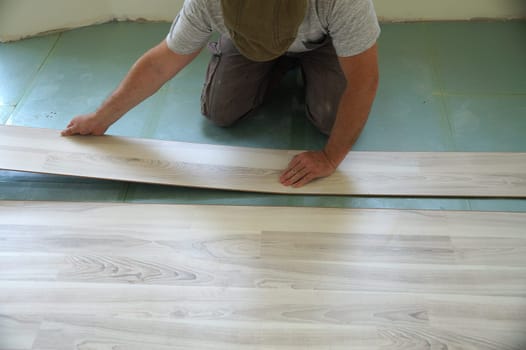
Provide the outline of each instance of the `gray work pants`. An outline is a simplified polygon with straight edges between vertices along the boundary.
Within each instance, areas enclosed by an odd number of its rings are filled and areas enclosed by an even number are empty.
[[[202,112],[206,117],[219,126],[229,126],[245,116],[259,106],[263,101],[269,87],[277,76],[282,76],[285,70],[290,67],[293,61],[298,63],[301,69],[304,81],[305,90],[306,112],[309,119],[321,132],[328,135],[332,129],[342,94],[346,86],[346,80],[339,64],[332,42],[327,40],[311,51],[284,55],[274,60],[266,62],[254,62],[242,56],[227,36],[221,36],[218,42],[209,43],[209,48],[213,55],[209,64],[201,99]]]

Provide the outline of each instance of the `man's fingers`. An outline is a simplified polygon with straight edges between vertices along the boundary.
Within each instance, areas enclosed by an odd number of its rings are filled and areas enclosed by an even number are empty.
[[[304,160],[304,154],[297,154],[291,161],[288,166],[285,170],[280,177],[280,181],[283,185],[288,186],[293,185],[301,180],[308,174],[312,171],[311,167]]]
[[[302,169],[298,171],[294,171],[292,175],[283,183],[284,185],[288,186],[292,185],[296,183],[302,179],[311,172],[306,168],[302,168]]]
[[[284,184],[290,184],[298,180],[305,175],[306,169],[303,165],[299,164],[296,167],[292,168],[290,168],[284,172],[280,178],[280,181]]]
[[[285,181],[287,181],[293,177],[300,171],[295,168],[288,168],[282,175],[282,179]]]
[[[286,170],[280,175],[280,182],[286,186],[293,186],[294,188],[301,187],[318,178],[331,175],[335,170],[334,166],[322,151],[315,152],[311,151],[302,153],[293,158]]]
[[[288,167],[286,168],[290,170],[300,165],[301,163],[301,159],[300,155],[295,155],[291,161],[290,160]]]
[[[74,131],[74,127],[72,126],[68,126],[66,129],[61,132],[61,135],[64,136],[70,136],[74,134],[73,129]]]
[[[86,135],[90,134],[90,131],[86,132],[86,130],[81,129],[79,125],[77,124],[72,124],[69,126],[64,130],[61,133],[62,136],[71,136],[79,134],[80,135]]]
[[[72,123],[73,124],[69,125],[68,126],[64,132],[64,136],[70,136],[80,134],[81,132],[80,128],[78,124]]]
[[[319,176],[316,174],[311,170],[307,168],[303,168],[302,170],[297,172],[293,175],[287,180],[282,182],[283,185],[287,186],[291,186],[295,188],[298,188],[303,186]]]
[[[287,167],[282,173],[280,177],[280,181],[283,182],[287,181],[288,179],[304,167],[301,163],[301,158],[297,155],[293,157],[293,158],[289,163]],[[300,169],[297,168],[300,167]]]
[[[297,182],[292,185],[294,188],[298,188],[303,186],[307,184],[316,178],[316,177],[311,174],[307,174],[307,175],[303,177],[300,181]]]
[[[71,120],[66,127],[61,133],[62,136],[68,136],[72,135],[72,130],[74,126],[74,122],[75,121]]]

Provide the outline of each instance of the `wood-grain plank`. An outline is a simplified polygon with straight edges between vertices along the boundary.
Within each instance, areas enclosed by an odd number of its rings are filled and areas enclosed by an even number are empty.
[[[526,269],[518,267],[465,266],[429,264],[361,263],[294,261],[281,259],[227,259],[195,259],[187,256],[137,257],[82,255],[46,255],[18,254],[16,255],[0,255],[0,266],[6,266],[7,271],[0,271],[0,281],[42,281],[141,284],[179,286],[225,286],[243,288],[317,289],[322,290],[399,292],[485,295],[492,296],[526,296]]]
[[[27,201],[0,201],[0,224],[3,232],[8,232],[12,226],[14,230],[21,230],[25,227],[29,232],[37,233],[48,227],[57,232],[67,232],[71,234],[80,234],[88,232],[94,237],[105,237],[111,232],[122,234],[138,239],[177,237],[176,232],[187,230],[224,233],[237,232],[259,234],[264,231],[286,232],[301,235],[307,232],[384,235],[388,233],[393,235],[448,236],[453,237],[478,238],[483,237],[524,238],[526,233],[526,213],[413,210],[318,208],[270,207],[246,206],[135,204],[109,203],[72,203]]]
[[[498,197],[526,197],[526,153],[452,153],[352,152],[333,175],[298,189],[282,186],[278,181],[279,174],[297,151],[232,147],[107,136],[101,137],[62,137],[54,130],[9,126],[0,126],[0,169],[24,171],[149,183],[260,192],[303,194],[413,196]]]
[[[277,348],[290,349],[310,344],[297,335],[320,329],[328,330],[331,335],[349,331],[355,342],[363,338],[354,331],[377,330],[377,341],[388,339],[384,346],[396,349],[422,348],[425,341],[444,348],[491,349],[521,349],[512,344],[521,344],[518,329],[526,320],[524,310],[526,303],[524,298],[483,297],[398,293],[371,293],[304,290],[291,293],[278,289],[259,289],[172,287],[66,283],[59,285],[40,283],[38,290],[30,283],[13,282],[4,284],[4,289],[0,296],[0,314],[8,314],[29,320],[33,317],[44,318],[45,322],[39,336],[38,348],[48,348],[44,345],[57,342],[56,346],[67,348],[82,339],[90,343],[100,342],[96,349],[105,348],[111,344],[152,341],[156,344],[168,340],[148,333],[146,337],[128,334],[130,322],[148,329],[174,329],[167,338],[175,346],[181,346],[180,339],[170,339],[181,327],[198,329],[218,325],[223,332],[228,333],[235,328],[243,337],[254,336],[254,328],[265,329],[268,336],[276,330],[287,329],[293,332],[294,346],[282,346]],[[340,348],[349,344],[344,341],[337,343],[333,339],[326,342]],[[270,338],[259,338],[259,344],[269,344]],[[234,348],[239,345],[232,340],[222,338]],[[366,344],[363,348],[376,349],[379,344]],[[65,339],[59,340],[60,331],[69,334]],[[110,334],[99,329],[102,323]],[[144,334],[144,329],[138,329],[133,333]],[[211,333],[211,339],[217,339],[219,335]],[[192,345],[201,344],[195,340],[190,340]],[[502,338],[498,341],[492,340],[492,336]],[[465,332],[477,332],[471,337]],[[481,330],[487,331],[491,336],[486,336]],[[257,344],[243,344],[256,348]]]
[[[271,322],[345,325],[350,323],[381,326],[395,323],[416,325],[434,323],[485,323],[496,329],[509,329],[526,324],[526,299],[521,297],[481,296],[423,293],[358,292],[322,290],[297,290],[292,293],[284,289],[262,289],[210,287],[95,284],[41,282],[37,290],[33,282],[3,282],[3,290],[0,294],[0,313],[27,316],[38,314],[56,314],[112,316],[121,318],[144,319],[172,322],[191,322],[222,320],[245,322]]]
[[[33,349],[46,350],[73,349],[71,348],[104,350],[111,349],[151,349],[156,350],[179,349],[334,349],[354,349],[361,350],[378,349],[387,350],[430,349],[495,350],[522,350],[523,348],[500,342],[467,336],[454,332],[427,327],[412,328],[406,327],[376,329],[369,327],[348,327],[346,332],[331,328],[279,329],[234,328],[239,325],[233,325],[229,328],[224,327],[219,329],[206,325],[202,326],[200,331],[177,324],[158,324],[154,322],[131,322],[116,321],[109,324],[95,317],[79,319],[52,322],[44,324]],[[151,332],[144,332],[149,328]]]
[[[50,315],[57,314],[110,316],[126,319],[146,319],[169,322],[180,322],[191,323],[204,321],[255,322],[269,322],[286,324],[371,325],[388,325],[394,323],[409,324],[407,323],[421,324],[430,322],[427,313],[428,307],[425,297],[417,294],[401,293],[394,294],[386,293],[299,290],[292,293],[283,289],[200,287],[185,286],[179,287],[168,286],[67,283],[40,283],[38,291],[29,282],[3,282],[4,290],[0,295],[0,313],[16,315]],[[499,315],[504,318],[505,314],[504,309]]]
[[[374,349],[389,345],[389,342],[379,337],[376,329],[371,326],[346,326],[344,332],[341,326],[329,326],[303,325],[299,327],[290,326],[285,328],[271,323],[214,323],[202,322],[196,325],[173,322],[163,322],[148,320],[122,320],[117,318],[105,319],[98,316],[50,316],[50,321],[44,323],[32,349],[52,349],[56,350],[76,348],[85,349],[207,349],[319,349],[331,344],[331,349],[348,349],[352,344],[355,349]]]
[[[133,231],[122,230],[115,227],[95,229],[87,227],[80,221],[76,226],[66,227],[61,226],[17,225],[0,225],[0,238],[3,242],[0,246],[0,253],[5,252],[36,252],[80,254],[87,252],[102,254],[146,256],[157,255],[181,254],[194,257],[227,258],[258,258],[260,254],[260,232],[230,230],[221,232],[208,230],[184,229],[175,229],[164,232],[147,232],[143,229],[137,228]]]
[[[382,235],[378,234],[359,234],[305,232],[300,235],[283,231],[264,231],[261,238],[262,246],[262,257],[268,257],[283,258],[299,260],[373,262],[410,263],[446,263],[455,264],[455,250],[449,236],[395,235],[391,234]],[[526,245],[526,241],[522,244]]]
[[[473,237],[451,236],[460,231],[454,231],[450,234],[444,231],[444,235],[436,235],[386,234],[365,234],[355,233],[351,234],[337,233],[303,232],[299,234],[294,232],[276,231],[263,231],[261,241],[261,253],[263,257],[272,257],[299,260],[344,261],[407,263],[450,264],[460,263],[468,265],[509,266],[526,267],[526,233],[521,237],[500,237],[498,230],[494,230],[494,237]]]
[[[2,311],[2,305],[0,305],[0,349],[5,350],[29,350],[31,349],[39,331],[41,324],[41,316],[26,316],[19,314],[7,314]]]
[[[0,321],[0,338],[12,348],[32,349],[269,349],[425,349],[524,350],[523,330],[526,325],[526,213],[306,208],[168,205],[106,203],[0,202]]]

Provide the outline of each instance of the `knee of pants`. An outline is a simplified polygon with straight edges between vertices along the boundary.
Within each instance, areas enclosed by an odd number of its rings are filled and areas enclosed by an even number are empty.
[[[335,122],[336,116],[338,110],[338,106],[333,103],[327,102],[321,102],[311,105],[307,105],[307,113],[310,120],[319,131],[326,135],[329,135]]]
[[[237,115],[230,109],[225,106],[217,105],[213,106],[203,106],[202,110],[202,114],[215,125],[221,127],[227,127],[231,126],[243,116]]]

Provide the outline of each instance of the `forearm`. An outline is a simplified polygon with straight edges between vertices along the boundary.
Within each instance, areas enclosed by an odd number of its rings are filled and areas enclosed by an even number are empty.
[[[329,138],[324,150],[327,157],[336,168],[344,159],[358,138],[366,123],[376,94],[378,78],[373,76],[369,81],[358,89],[353,89],[352,86],[348,86],[341,99],[335,122]]]
[[[96,111],[97,115],[111,124],[117,120],[134,107],[157,91],[163,85],[163,80],[160,75],[156,74],[150,59],[143,57],[137,61],[117,88],[104,102]]]
[[[134,107],[153,94],[157,91],[170,79],[174,76],[196,56],[199,52],[189,55],[180,55],[167,51],[168,49],[163,42],[143,55],[132,67],[118,87],[102,105],[97,109],[96,113],[98,117],[105,121],[108,125],[113,123]]]
[[[347,80],[347,85],[340,102],[336,118],[328,141],[324,149],[324,152],[329,161],[336,167],[342,162],[358,138],[367,121],[373,102],[375,98],[379,79],[379,74],[377,60],[377,48],[374,44],[370,49],[359,55],[353,57],[339,58],[340,64]]]

